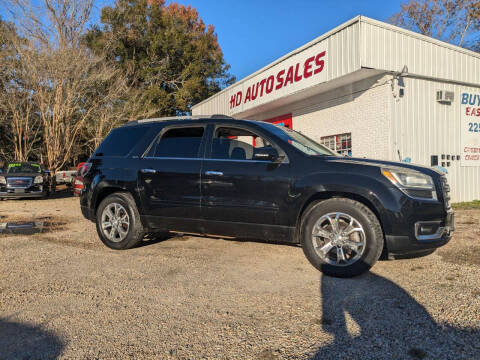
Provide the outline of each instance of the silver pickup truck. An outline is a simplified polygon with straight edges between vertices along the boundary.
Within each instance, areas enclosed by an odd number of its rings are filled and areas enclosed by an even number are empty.
[[[59,171],[57,172],[55,177],[57,186],[58,185],[65,184],[68,186],[72,186],[77,172],[77,170],[62,170],[64,171]]]

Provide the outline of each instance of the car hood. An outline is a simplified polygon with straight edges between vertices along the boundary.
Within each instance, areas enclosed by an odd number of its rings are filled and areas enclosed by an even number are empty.
[[[373,159],[364,158],[344,157],[333,157],[328,160],[334,162],[339,162],[349,164],[355,164],[367,166],[388,167],[393,167],[410,169],[415,170],[420,172],[431,176],[431,175],[435,174],[440,176],[445,174],[437,169],[420,165],[403,162],[393,161],[389,161]]]

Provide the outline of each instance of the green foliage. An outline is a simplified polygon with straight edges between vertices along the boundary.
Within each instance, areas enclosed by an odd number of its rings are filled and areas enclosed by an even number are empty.
[[[457,210],[474,209],[480,209],[480,200],[476,200],[469,202],[465,202],[453,203],[452,205],[453,209]]]
[[[234,82],[234,78],[228,74],[229,67],[225,62],[215,34],[213,26],[206,27],[195,9],[176,4],[165,5],[163,0],[118,0],[114,7],[106,7],[102,10],[101,21],[103,25],[92,28],[85,37],[87,44],[94,53],[104,56],[119,67],[128,79],[128,85],[132,87],[136,93],[132,97],[135,101],[130,118],[144,117],[145,112],[150,116],[168,116],[190,113],[191,106],[214,94],[226,86]]]

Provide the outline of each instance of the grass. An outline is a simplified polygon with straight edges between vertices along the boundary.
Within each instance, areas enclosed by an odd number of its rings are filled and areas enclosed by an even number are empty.
[[[465,202],[453,203],[452,205],[453,209],[457,210],[474,209],[480,209],[480,200],[474,200],[470,202]]]

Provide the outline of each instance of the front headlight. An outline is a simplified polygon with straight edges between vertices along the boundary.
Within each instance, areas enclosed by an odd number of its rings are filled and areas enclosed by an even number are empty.
[[[6,184],[6,181],[5,177],[1,176],[0,177],[0,184]]]
[[[43,177],[41,176],[36,176],[34,180],[34,184],[42,184],[43,182]]]
[[[412,197],[432,199],[437,199],[435,185],[431,177],[415,170],[394,168],[383,168],[381,171],[383,175],[404,192]]]

